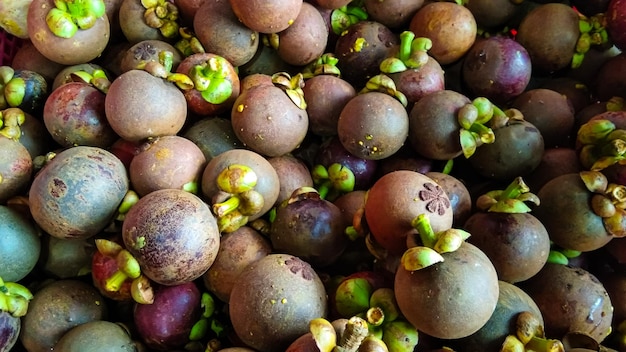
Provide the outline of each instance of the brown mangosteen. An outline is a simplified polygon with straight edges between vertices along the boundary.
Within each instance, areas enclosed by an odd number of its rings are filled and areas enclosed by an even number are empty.
[[[214,262],[208,270],[203,275],[203,281],[208,290],[223,302],[229,302],[231,291],[238,279],[239,274],[250,264],[270,254],[273,250],[269,241],[256,230],[248,226],[243,226],[233,232],[224,234],[220,240],[220,247]]]
[[[176,136],[165,136],[153,139],[143,145],[141,150],[131,161],[128,171],[133,190],[142,196],[154,191],[167,188],[182,189],[195,193],[199,192],[201,176],[206,164],[206,159],[198,146],[184,137]]]
[[[413,16],[409,25],[409,29],[418,37],[425,37],[431,39],[433,46],[429,52],[441,65],[448,65],[460,59],[471,47],[476,39],[477,25],[473,15],[465,6],[456,3],[444,2],[435,2],[422,6]]]
[[[138,202],[131,207],[125,217],[122,228],[122,234],[125,246],[140,264],[142,272],[149,278],[158,283],[165,285],[175,285],[192,281],[200,277],[213,264],[219,248],[220,236],[216,220],[208,205],[198,197],[186,191],[177,189],[161,189],[150,193],[140,198]]]
[[[417,270],[409,270],[401,263],[396,273],[394,288],[396,298],[402,314],[420,331],[434,337],[446,339],[454,339],[466,337],[476,332],[487,323],[496,308],[499,296],[499,285],[496,271],[489,259],[480,249],[464,241],[459,248],[454,251],[441,254],[442,261]]]
[[[87,238],[95,235],[104,229],[110,222],[116,213],[121,202],[129,188],[129,182],[126,169],[122,162],[113,154],[101,148],[86,146],[76,146],[62,151],[57,154],[37,173],[30,187],[29,194],[29,200],[30,210],[34,219],[43,230],[53,236],[60,238]]]
[[[172,54],[172,65],[173,69],[177,68],[183,58],[179,50],[177,49],[171,44],[165,41],[156,39],[147,39],[133,44],[123,53],[120,64],[120,71],[125,72],[134,69],[140,68],[148,62],[152,61],[159,62],[159,57],[164,52],[168,52]]]
[[[274,0],[270,1],[254,0],[229,0],[233,10],[237,17],[244,25],[253,30],[262,33],[277,33],[286,29],[293,24],[299,13],[303,2],[302,0]]]
[[[96,288],[89,284],[76,279],[64,279],[51,282],[34,292],[34,298],[29,302],[28,313],[22,319],[22,329],[19,339],[26,350],[33,351],[41,351],[52,350],[56,343],[61,339],[63,335],[74,327],[93,321],[105,320],[108,316],[107,304]]]
[[[304,139],[308,130],[308,117],[301,87],[303,83],[302,74],[291,77],[283,72],[272,76],[272,80],[278,85],[260,84],[248,89],[244,89],[234,103],[231,114],[233,129],[239,140],[252,150],[266,156],[279,156],[290,152],[297,148]]]
[[[377,243],[390,252],[398,254],[405,252],[407,245],[407,236],[415,233],[414,220],[419,214],[427,214],[435,232],[446,230],[452,226],[453,216],[450,200],[444,190],[432,179],[415,171],[401,170],[389,173],[379,178],[369,190],[365,205],[365,218],[370,231]]]
[[[219,154],[210,160],[203,171],[201,185],[202,193],[208,203],[212,205],[214,212],[217,216],[221,231],[231,232],[244,225],[249,220],[258,219],[273,207],[278,197],[280,190],[278,174],[266,158],[255,152],[245,149],[232,149]]]
[[[337,135],[343,146],[352,154],[360,158],[378,160],[391,156],[401,148],[409,134],[409,120],[407,112],[403,104],[394,97],[388,94],[374,91],[356,95],[346,103],[339,116],[337,128]]]
[[[54,0],[33,0],[29,6],[28,16],[27,20],[29,36],[33,44],[42,55],[55,62],[65,65],[70,65],[88,62],[96,58],[105,50],[110,38],[110,24],[105,12],[104,2],[85,2],[78,6],[72,6],[70,10],[67,6],[64,11],[56,7]],[[63,21],[68,18],[72,19],[69,21]],[[80,28],[76,23],[80,23]]]
[[[73,352],[84,351],[96,348],[106,348],[113,352],[131,352],[136,351],[137,345],[132,339],[129,332],[122,325],[112,322],[104,320],[92,321],[74,327],[65,333],[54,346],[53,350]]]
[[[236,67],[244,65],[253,58],[259,46],[260,36],[258,32],[247,27],[239,21],[233,10],[229,1],[202,1],[197,10],[193,20],[193,28],[196,35],[206,52],[212,53],[226,58],[232,65]]]
[[[118,15],[120,28],[127,41],[133,44],[146,40],[162,40],[171,42],[177,38],[179,34],[178,30],[179,26],[178,10],[174,2],[167,1],[159,2],[156,1],[151,4],[140,0],[124,0],[120,6]]]
[[[5,203],[8,199],[25,191],[28,187],[33,171],[33,161],[28,149],[17,140],[0,135],[0,148],[4,151],[0,156],[0,174],[1,178],[0,187],[0,203]]]
[[[520,283],[520,287],[534,300],[541,311],[545,324],[545,333],[547,337],[560,339],[570,332],[586,334],[600,343],[610,334],[613,314],[613,308],[609,295],[600,281],[592,274],[584,269],[571,267],[559,264],[547,263],[538,274],[524,282]]]
[[[174,135],[182,129],[187,117],[187,102],[182,92],[175,84],[142,70],[135,69],[124,73],[113,80],[106,96],[105,103],[105,111],[108,122],[115,132],[121,137],[130,141],[142,141],[147,138],[168,135]]]
[[[262,352],[279,351],[284,351],[295,339],[309,331],[309,322],[313,319],[327,316],[327,303],[326,292],[321,280],[310,264],[294,256],[279,253],[269,255],[247,266],[239,276],[232,289],[229,304],[229,313],[234,331],[241,340],[248,346]]]

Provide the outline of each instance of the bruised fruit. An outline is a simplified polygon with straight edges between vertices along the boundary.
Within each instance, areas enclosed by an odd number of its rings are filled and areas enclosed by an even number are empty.
[[[30,209],[34,219],[43,230],[51,235],[62,239],[67,238],[83,239],[95,235],[107,226],[115,214],[122,200],[129,188],[129,182],[125,167],[119,158],[102,148],[85,146],[76,146],[65,150],[55,155],[35,177],[30,187],[29,196]]]

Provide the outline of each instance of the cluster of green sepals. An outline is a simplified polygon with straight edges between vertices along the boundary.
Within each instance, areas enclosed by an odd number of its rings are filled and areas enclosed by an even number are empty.
[[[200,92],[204,100],[212,104],[220,104],[224,102],[232,96],[233,88],[231,81],[228,78],[230,74],[230,63],[223,57],[215,55],[211,57],[204,63],[193,67],[190,72],[189,76],[193,82],[194,88]]]
[[[396,55],[385,59],[381,62],[380,67],[381,72],[388,74],[402,72],[411,69],[416,69],[422,67],[429,59],[428,52],[432,47],[432,42],[429,38],[423,37],[416,37],[414,33],[410,31],[405,31],[400,34],[400,44]]]
[[[17,108],[8,108],[0,111],[0,135],[10,139],[17,140],[21,137],[21,126],[25,121],[26,117],[24,113],[21,109]]]
[[[257,185],[258,179],[257,175],[251,167],[241,164],[232,164],[221,171],[217,177],[216,183],[220,191],[214,200],[212,209],[217,219],[219,230],[227,233],[232,232],[247,224],[249,217],[258,213],[264,207],[264,199],[262,195],[254,189]]]
[[[218,312],[218,307],[214,297],[209,292],[203,292],[201,298],[201,303],[202,313],[198,321],[193,325],[189,335],[189,339],[193,345],[193,343],[198,343],[207,338],[210,331],[218,338],[208,342],[207,351],[215,344],[220,344],[219,340],[225,332],[226,328],[224,324],[220,319]],[[210,349],[214,351],[218,349]]]
[[[79,29],[86,30],[94,26],[98,19],[105,15],[105,4],[103,0],[54,0],[55,7],[50,10],[46,17],[46,23],[53,34],[62,38],[72,38]]]
[[[583,171],[578,174],[588,190],[593,193],[591,200],[591,207],[594,213],[602,218],[603,224],[606,231],[614,237],[622,237],[626,236],[626,228],[624,225],[626,222],[626,186],[613,183],[609,183],[605,175],[601,171]]]
[[[580,34],[575,47],[575,51],[572,58],[571,67],[576,68],[580,67],[584,59],[584,55],[590,50],[592,46],[598,46],[603,45],[609,42],[608,33],[606,29],[606,20],[604,14],[601,13],[588,17],[578,12],[579,18],[579,28]]]
[[[471,157],[479,146],[495,142],[495,134],[492,130],[505,126],[511,118],[521,120],[523,117],[520,111],[512,108],[504,111],[494,104],[488,99],[484,97],[477,97],[471,102],[461,107],[457,113],[457,119],[460,126],[460,143],[463,154],[466,158]]]
[[[178,22],[179,16],[179,12],[177,7],[173,2],[166,0],[141,0],[141,4],[145,8],[144,19],[147,25],[153,28],[158,29],[165,38],[175,38],[179,33],[179,26]]]
[[[369,16],[367,13],[362,0],[354,0],[344,6],[334,9],[331,13],[330,24],[333,32],[338,35],[340,35],[353,24],[367,20]]]
[[[26,95],[26,83],[24,79],[15,75],[15,70],[9,66],[0,66],[0,90],[2,94],[0,94],[0,109],[5,109],[11,107],[17,107],[21,105]]]
[[[626,130],[622,129],[618,129],[612,121],[605,119],[594,119],[584,124],[579,128],[577,136],[578,141],[582,146],[579,154],[579,158],[584,168],[594,171],[600,171],[614,164],[626,164]]]
[[[105,281],[103,289],[108,292],[118,292],[128,280],[130,283],[130,294],[134,301],[141,304],[151,304],[154,300],[154,293],[149,279],[141,273],[140,265],[136,259],[129,251],[119,244],[113,241],[106,239],[96,239],[95,242],[98,252],[107,257],[115,258],[118,269],[109,277]]]
[[[435,233],[426,214],[419,214],[412,222],[411,226],[417,230],[419,237],[419,241],[413,241],[415,245],[408,248],[402,256],[400,262],[404,269],[408,271],[416,271],[444,261],[442,254],[455,251],[462,245],[464,241],[470,237],[470,233],[461,229],[452,228]]]
[[[27,314],[29,301],[34,297],[28,288],[16,282],[5,282],[0,277],[0,311],[9,313],[14,317],[21,317]]]
[[[549,339],[545,337],[542,323],[532,312],[525,311],[518,314],[515,323],[515,333],[507,336],[501,347],[500,352],[524,352],[528,351],[561,352],[565,351],[563,343],[559,340],[555,339]]]
[[[379,345],[392,352],[400,352],[413,351],[418,342],[418,333],[415,327],[404,319],[396,302],[394,292],[392,288],[385,287],[374,289],[370,283],[364,278],[353,277],[344,279],[336,289],[335,302],[337,310],[341,317],[347,319],[346,332],[338,338],[330,322],[322,318],[314,319],[310,325],[312,334],[320,351],[356,351],[365,341]]]
[[[299,73],[293,76],[286,72],[278,72],[271,76],[273,82],[275,86],[281,88],[295,105],[302,110],[306,110],[307,106],[304,96],[303,88],[305,83],[304,82],[304,77],[302,73]]]

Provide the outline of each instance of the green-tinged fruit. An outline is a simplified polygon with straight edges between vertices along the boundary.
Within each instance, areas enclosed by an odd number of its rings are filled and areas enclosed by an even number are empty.
[[[309,325],[309,329],[318,348],[322,352],[332,352],[337,344],[337,335],[335,330],[332,324],[327,320],[323,318],[317,318],[310,321]]]
[[[395,294],[392,288],[383,287],[375,290],[370,297],[370,307],[379,307],[383,310],[385,317],[385,322],[392,322],[396,320],[401,314],[395,298]]]
[[[418,343],[418,331],[413,325],[406,321],[402,320],[397,320],[384,325],[383,330],[383,340],[390,352],[413,352]]]
[[[369,303],[373,290],[372,286],[366,279],[360,278],[348,278],[340,283],[336,290],[335,299],[336,309],[341,316],[348,318],[364,312],[370,307]]]

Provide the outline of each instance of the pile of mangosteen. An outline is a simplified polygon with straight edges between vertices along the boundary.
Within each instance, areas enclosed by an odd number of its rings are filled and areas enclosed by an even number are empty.
[[[626,55],[626,0],[44,0],[0,0],[1,34],[21,40],[12,61],[0,63],[0,351],[371,352],[626,351]]]

